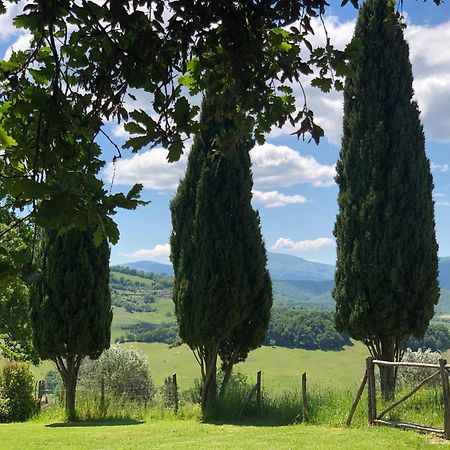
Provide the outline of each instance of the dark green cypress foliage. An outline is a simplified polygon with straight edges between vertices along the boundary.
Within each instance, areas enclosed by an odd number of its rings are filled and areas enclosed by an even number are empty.
[[[71,419],[75,416],[75,392],[78,372],[82,358],[87,356],[94,359],[99,357],[104,349],[109,348],[112,313],[109,286],[109,246],[105,239],[98,247],[94,244],[92,231],[73,230],[61,235],[52,230],[47,232],[40,257],[42,276],[36,284],[31,301],[31,318],[34,345],[41,358],[54,361],[63,380],[66,394],[65,401],[67,413]]]
[[[354,36],[362,45],[361,55],[354,65],[354,75],[347,78],[344,93],[344,127],[342,145],[337,170],[339,212],[335,227],[337,243],[337,265],[333,295],[336,301],[336,326],[339,331],[347,330],[353,338],[364,341],[374,357],[387,360],[401,359],[403,344],[410,336],[423,337],[439,297],[437,277],[438,265],[432,194],[433,184],[429,163],[424,150],[424,137],[417,105],[413,100],[412,77],[408,46],[403,37],[403,27],[388,0],[367,0],[361,8]],[[395,384],[394,371],[386,368],[381,371],[384,397],[391,397]]]
[[[255,306],[259,304],[263,319],[259,324],[258,334],[250,340],[246,352],[262,343],[264,336],[263,327],[268,325],[267,315],[272,301],[271,285],[267,282],[266,255],[260,231],[258,214],[251,208],[252,186],[251,165],[249,152],[253,144],[248,137],[236,136],[232,115],[223,115],[224,108],[233,108],[227,102],[231,100],[207,96],[202,105],[201,131],[196,137],[188,161],[187,172],[171,205],[173,228],[171,239],[171,257],[175,271],[174,300],[180,336],[192,349],[201,367],[203,383],[202,398],[202,408],[204,412],[216,394],[216,366],[219,349],[234,339],[244,324],[252,322],[252,315],[260,312]],[[229,143],[226,147],[216,148],[225,142]],[[267,292],[261,293],[265,285]]]
[[[220,394],[223,396],[231,376],[233,367],[237,363],[245,361],[250,351],[256,349],[264,342],[270,321],[272,302],[272,282],[268,271],[266,270],[259,294],[254,297],[249,314],[231,333],[232,334],[219,345],[219,355],[222,362],[223,379],[220,391]]]

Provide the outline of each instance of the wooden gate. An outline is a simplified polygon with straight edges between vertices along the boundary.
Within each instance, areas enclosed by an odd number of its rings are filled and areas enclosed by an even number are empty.
[[[450,367],[445,359],[440,359],[438,364],[419,363],[409,362],[392,362],[377,360],[369,356],[366,360],[366,371],[360,387],[347,419],[347,425],[350,425],[355,410],[366,384],[368,389],[368,423],[372,424],[414,429],[420,431],[437,433],[443,435],[446,439],[450,439],[450,402],[449,371]],[[425,385],[438,377],[441,380],[444,408],[444,427],[441,429],[409,422],[400,422],[382,419],[386,414],[409,398]],[[382,410],[381,412],[377,414],[375,373],[375,366],[392,366],[396,367],[407,366],[421,368],[433,368],[437,371],[424,379],[408,393]]]

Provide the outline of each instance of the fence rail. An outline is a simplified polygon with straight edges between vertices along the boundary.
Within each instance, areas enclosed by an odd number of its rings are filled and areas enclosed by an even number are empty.
[[[446,439],[450,439],[450,396],[449,373],[450,367],[445,359],[440,359],[438,364],[419,363],[409,362],[393,362],[373,359],[375,358],[369,356],[366,360],[366,371],[359,388],[355,399],[351,407],[347,420],[347,426],[351,424],[354,412],[360,399],[366,385],[368,393],[368,421],[370,425],[385,425],[394,427],[409,428],[424,432],[431,432],[443,435]],[[424,386],[437,378],[440,378],[442,387],[444,414],[444,425],[443,429],[415,423],[382,419],[386,414],[410,398]],[[375,370],[375,365],[380,366],[402,367],[431,368],[438,370],[424,379],[409,392],[396,401],[389,405],[378,414],[377,413]]]

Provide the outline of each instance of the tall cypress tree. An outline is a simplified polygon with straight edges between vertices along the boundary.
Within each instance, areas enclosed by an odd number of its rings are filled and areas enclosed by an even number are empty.
[[[253,142],[246,136],[238,136],[235,130],[239,128],[233,122],[233,115],[224,115],[222,111],[233,108],[231,99],[206,96],[202,106],[201,131],[196,137],[188,160],[187,172],[179,187],[171,206],[173,229],[171,240],[171,258],[175,272],[174,301],[180,336],[192,349],[201,367],[203,384],[202,395],[202,412],[206,410],[216,394],[216,368],[219,349],[236,338],[244,323],[251,326],[253,322],[263,328],[268,326],[268,318],[258,322],[256,315],[260,313],[265,317],[272,302],[271,284],[267,283],[266,254],[260,231],[258,214],[251,208],[252,188],[251,164],[249,153]],[[258,336],[249,341],[247,352],[263,342],[265,332],[260,330]],[[242,350],[246,346],[242,337]],[[255,308],[258,303],[262,308]],[[225,141],[227,146],[221,147]],[[264,286],[267,290],[262,294]]]
[[[337,265],[333,295],[336,301],[336,326],[339,331],[347,330],[353,338],[364,341],[373,357],[389,361],[401,359],[403,344],[410,336],[423,337],[439,298],[437,246],[435,237],[434,206],[432,198],[433,181],[424,148],[424,136],[417,105],[413,100],[413,80],[408,47],[403,35],[403,26],[394,10],[393,2],[386,0],[367,0],[361,8],[354,35],[362,47],[360,57],[354,64],[354,75],[347,78],[344,93],[344,126],[341,152],[337,167],[338,198],[339,210],[335,227],[337,243]],[[380,368],[382,392],[386,398],[392,397],[395,385],[395,374],[392,368]]]
[[[112,319],[111,300],[109,288],[109,246],[105,239],[98,247],[94,244],[92,231],[73,230],[61,235],[55,229],[47,232],[42,248],[41,263],[42,276],[36,284],[31,301],[31,318],[34,345],[41,358],[54,361],[63,381],[65,389],[65,406],[70,419],[75,418],[75,394],[79,368],[83,357],[98,358],[104,349],[110,348],[110,328]]]

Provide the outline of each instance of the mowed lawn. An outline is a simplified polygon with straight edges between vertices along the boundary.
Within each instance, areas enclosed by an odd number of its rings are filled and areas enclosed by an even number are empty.
[[[20,424],[0,424],[0,447],[5,450],[60,449],[214,449],[356,449],[417,449],[445,445],[445,441],[437,437],[426,436],[409,431],[404,431],[382,427],[336,428],[306,425],[297,425],[274,427],[262,427],[205,424],[192,420],[157,420],[143,423],[105,422],[87,422],[70,426],[63,424],[24,423]]]

